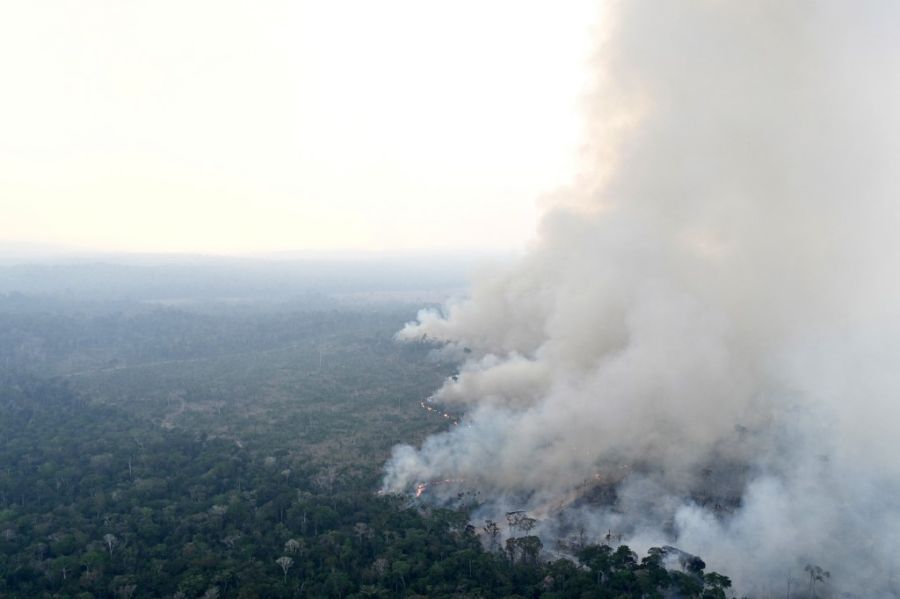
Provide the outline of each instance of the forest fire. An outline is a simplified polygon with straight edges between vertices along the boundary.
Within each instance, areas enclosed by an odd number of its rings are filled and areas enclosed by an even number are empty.
[[[454,416],[447,412],[445,412],[425,403],[425,401],[420,401],[420,406],[427,411],[438,415],[447,420],[450,420],[454,426],[458,426],[460,422],[459,418]]]
[[[418,498],[425,494],[428,489],[433,486],[457,483],[464,483],[466,479],[444,479],[440,480],[436,480],[427,482],[420,482],[415,485],[414,497]]]

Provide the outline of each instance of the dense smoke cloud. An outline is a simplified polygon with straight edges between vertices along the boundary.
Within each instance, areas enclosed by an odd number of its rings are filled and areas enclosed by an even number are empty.
[[[890,1],[631,1],[606,3],[597,62],[597,90],[590,102],[585,171],[569,188],[558,192],[529,254],[513,266],[485,273],[475,281],[469,298],[448,304],[441,313],[425,312],[399,334],[403,340],[429,339],[462,361],[461,371],[432,400],[467,412],[462,424],[415,447],[398,447],[387,467],[385,489],[403,491],[430,480],[460,479],[481,492],[483,516],[524,508],[543,518],[539,531],[547,538],[586,525],[594,536],[615,529],[636,549],[673,542],[733,576],[741,592],[763,595],[799,577],[805,564],[818,564],[832,573],[831,590],[871,597],[900,595],[900,353],[900,36],[900,8]],[[597,487],[614,488],[613,499],[597,499]]]

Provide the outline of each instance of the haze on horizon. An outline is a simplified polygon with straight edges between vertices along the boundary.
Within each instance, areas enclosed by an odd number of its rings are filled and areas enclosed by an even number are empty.
[[[524,247],[536,228],[541,194],[561,186],[573,176],[580,142],[580,102],[587,80],[595,2],[546,3],[496,2],[419,3],[412,0],[266,3],[212,1],[128,3],[95,0],[81,3],[9,3],[0,8],[0,66],[6,89],[0,100],[0,243],[103,251],[216,253],[305,252],[515,251]]]

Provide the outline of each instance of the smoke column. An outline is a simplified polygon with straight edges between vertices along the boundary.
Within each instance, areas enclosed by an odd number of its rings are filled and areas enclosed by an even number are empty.
[[[422,481],[463,478],[485,503],[478,516],[497,516],[507,509],[527,509],[542,519],[538,531],[545,540],[582,525],[594,536],[618,530],[635,550],[668,543],[704,557],[710,568],[732,575],[739,593],[783,596],[787,578],[802,578],[805,563],[831,571],[830,593],[866,597],[900,597],[900,293],[900,5],[888,1],[680,0],[605,2],[587,122],[587,145],[581,176],[555,195],[532,248],[522,260],[476,277],[469,297],[421,314],[398,335],[404,340],[430,340],[461,361],[459,376],[447,381],[431,400],[466,412],[462,425],[428,439],[420,448],[398,446],[386,467],[385,490],[407,493]],[[591,480],[614,486],[614,498],[603,501],[584,497]]]

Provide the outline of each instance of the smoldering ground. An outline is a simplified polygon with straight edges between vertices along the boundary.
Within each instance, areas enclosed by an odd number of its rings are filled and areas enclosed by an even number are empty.
[[[405,340],[429,339],[460,359],[460,371],[432,400],[467,412],[462,424],[415,447],[399,446],[386,468],[385,489],[403,492],[432,479],[462,479],[480,494],[482,518],[513,508],[536,512],[544,541],[584,528],[595,541],[614,530],[636,549],[669,543],[704,557],[712,568],[731,574],[740,593],[764,596],[813,563],[831,572],[827,593],[872,597],[900,596],[900,322],[900,37],[900,6],[888,1],[629,1],[604,3],[596,62],[596,89],[589,101],[584,167],[580,176],[554,197],[533,247],[523,260],[476,277],[469,297],[421,315],[398,335]]]

